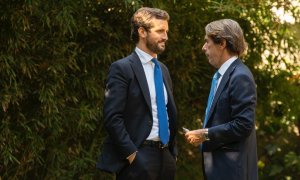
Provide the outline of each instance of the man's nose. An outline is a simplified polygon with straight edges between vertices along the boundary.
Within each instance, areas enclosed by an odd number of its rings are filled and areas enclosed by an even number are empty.
[[[206,51],[206,45],[205,43],[202,47],[202,51]]]
[[[166,32],[163,37],[163,39],[167,41],[168,39],[168,34]]]

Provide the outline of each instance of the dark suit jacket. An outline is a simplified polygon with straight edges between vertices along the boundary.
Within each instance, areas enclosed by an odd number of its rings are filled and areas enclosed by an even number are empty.
[[[207,124],[205,128],[209,128],[209,135],[210,141],[203,142],[203,159],[205,176],[209,180],[227,179],[234,180],[258,180],[257,157],[255,123],[256,93],[256,87],[253,76],[249,69],[244,65],[240,59],[238,59],[232,63],[223,76],[216,93],[210,110]]]
[[[140,60],[137,54],[134,51],[131,55],[115,62],[111,65],[106,86],[104,106],[104,125],[108,135],[104,141],[101,154],[96,168],[109,172],[119,172],[128,162],[127,157],[138,149],[150,134],[152,128],[153,120],[151,106],[150,94],[144,70]],[[172,93],[172,82],[168,70],[164,64],[160,63],[162,71],[164,83],[168,94],[168,101],[167,108],[169,120],[170,137],[169,144],[169,150],[175,157],[177,154],[175,143],[176,121],[176,109]]]

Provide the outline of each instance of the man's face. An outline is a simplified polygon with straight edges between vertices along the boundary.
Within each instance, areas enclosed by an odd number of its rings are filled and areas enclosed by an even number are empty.
[[[169,29],[168,28],[168,21],[164,20],[156,19],[152,19],[151,22],[152,26],[148,32],[147,31],[146,39],[145,44],[146,42],[146,47],[153,53],[158,54],[162,53],[165,49],[165,45],[167,40],[168,40],[168,36],[167,34]]]
[[[219,69],[223,62],[222,59],[223,50],[220,44],[215,44],[211,38],[206,35],[205,38],[205,43],[202,48],[202,49],[207,57],[209,62],[212,66]]]

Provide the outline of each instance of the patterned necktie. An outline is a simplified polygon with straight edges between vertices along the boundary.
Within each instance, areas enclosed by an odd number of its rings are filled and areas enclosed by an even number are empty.
[[[203,125],[203,129],[206,125],[208,120],[208,117],[210,110],[214,97],[217,85],[218,80],[220,77],[220,73],[217,71],[214,75],[212,81],[211,87],[208,100],[206,109],[204,122]]]
[[[157,110],[159,125],[159,136],[161,141],[164,145],[168,143],[169,139],[168,124],[167,114],[165,100],[163,85],[163,81],[162,72],[159,64],[156,58],[153,58],[151,61],[155,64],[154,71],[154,76],[155,86],[156,96]]]

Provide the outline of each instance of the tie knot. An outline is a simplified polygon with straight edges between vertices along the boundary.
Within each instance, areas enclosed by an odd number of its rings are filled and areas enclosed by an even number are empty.
[[[151,60],[155,65],[159,65],[158,60],[155,58],[151,59]]]
[[[221,75],[218,71],[214,74],[213,79],[217,79],[216,80],[220,78]]]

